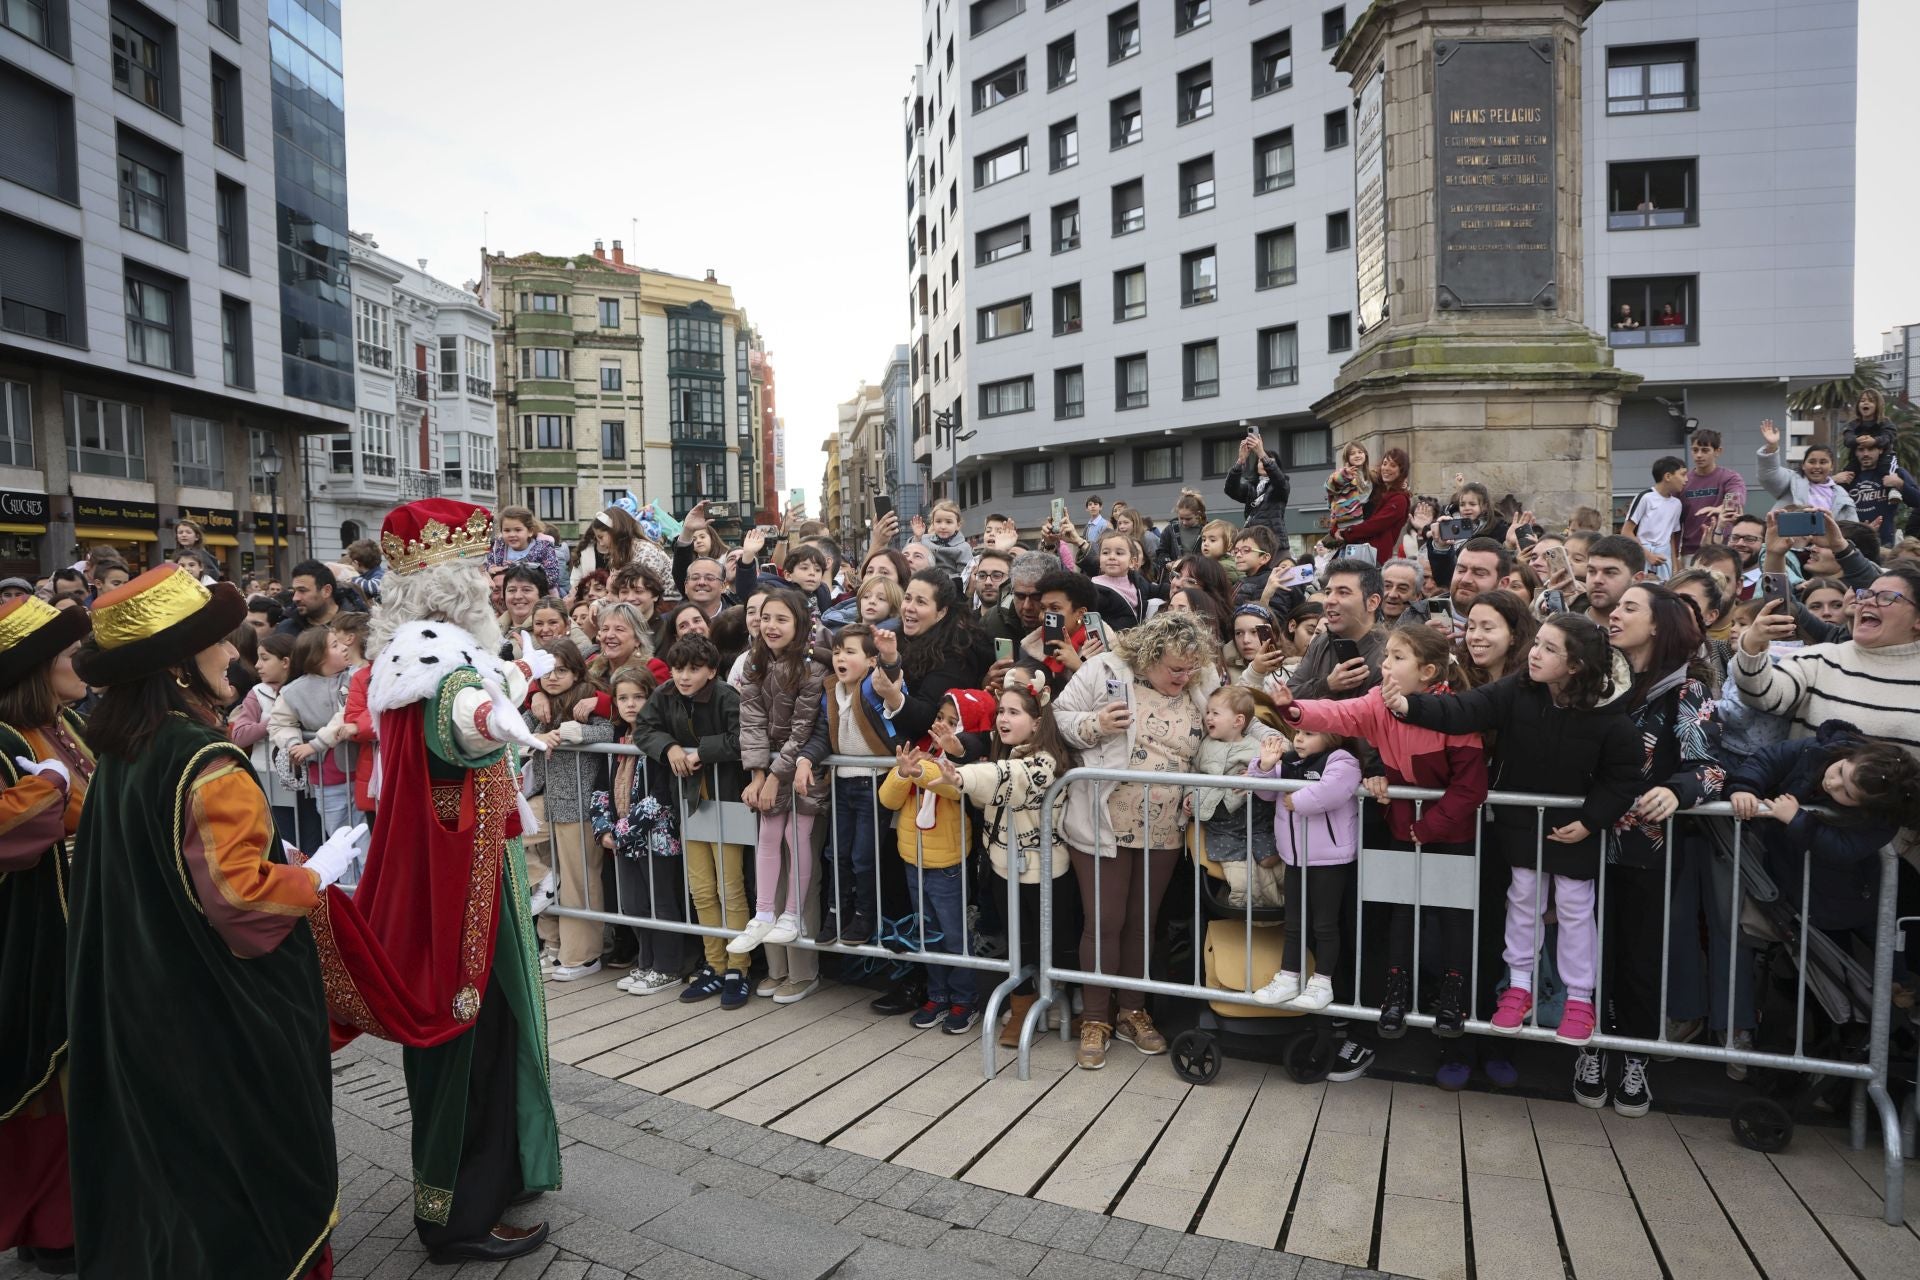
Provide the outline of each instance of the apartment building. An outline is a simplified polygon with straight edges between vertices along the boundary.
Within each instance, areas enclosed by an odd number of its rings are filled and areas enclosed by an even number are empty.
[[[1334,441],[1312,412],[1354,347],[1353,116],[1348,80],[1330,66],[1360,0],[1177,0],[1160,4],[1077,0],[923,0],[922,46],[904,111],[911,444],[923,481],[960,499],[972,528],[989,507],[1037,524],[1053,497],[1121,493],[1162,517],[1183,486],[1199,489],[1216,507],[1245,422],[1257,423],[1292,474],[1299,529],[1318,507]],[[1791,385],[1851,368],[1856,0],[1758,0],[1735,8],[1705,0],[1608,0],[1591,20],[1584,53],[1584,229],[1588,321],[1647,382],[1623,407],[1615,447],[1616,489],[1637,492],[1653,457],[1679,449],[1689,418],[1729,434],[1729,461],[1750,467],[1760,418],[1783,419]]]
[[[211,0],[147,6],[132,0],[8,0],[0,5],[0,118],[8,121],[0,171],[0,572],[45,573],[97,545],[111,545],[137,570],[169,553],[177,520],[197,520],[230,574],[266,567],[277,540],[284,555],[304,553],[299,517],[301,437],[348,427],[354,405],[339,4],[331,0]]]
[[[411,266],[382,252],[373,237],[353,232],[349,241],[355,330],[356,417],[351,430],[307,439],[312,544],[316,555],[335,559],[357,538],[377,537],[382,519],[394,506],[423,497],[448,496],[490,507],[497,506],[496,428],[493,395],[493,330],[498,318],[471,289],[451,285],[427,274],[424,259]]]
[[[702,280],[628,264],[622,241],[613,240],[611,251],[597,241],[593,253],[570,256],[483,254],[482,295],[500,318],[495,332],[498,448],[505,465],[501,500],[530,507],[563,538],[574,538],[597,513],[630,494],[639,504],[659,503],[678,515],[700,500],[751,505],[756,482],[751,328],[728,287],[709,271]]]

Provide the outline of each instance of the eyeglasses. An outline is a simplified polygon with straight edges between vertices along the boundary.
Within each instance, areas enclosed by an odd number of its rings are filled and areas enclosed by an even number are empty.
[[[1856,600],[1863,604],[1871,604],[1881,608],[1889,608],[1899,603],[1915,604],[1911,597],[1897,591],[1885,590],[1857,589],[1855,593]]]
[[[1729,544],[1757,545],[1763,542],[1763,536],[1755,534],[1743,534],[1733,533],[1728,536]]]
[[[1007,580],[1008,574],[1003,571],[980,571],[976,570],[972,577],[978,581],[988,583],[999,583]]]
[[[1021,591],[1016,587],[1012,593],[1014,599],[1018,600],[1037,601],[1040,597],[1039,591]]]

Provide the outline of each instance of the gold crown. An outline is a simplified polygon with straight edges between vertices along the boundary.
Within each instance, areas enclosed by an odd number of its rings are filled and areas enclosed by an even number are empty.
[[[437,519],[429,519],[422,525],[418,539],[404,539],[391,532],[383,532],[381,539],[382,553],[391,570],[398,574],[407,574],[437,563],[466,558],[483,558],[490,552],[492,537],[492,522],[490,514],[485,508],[475,508],[460,528],[454,528]]]

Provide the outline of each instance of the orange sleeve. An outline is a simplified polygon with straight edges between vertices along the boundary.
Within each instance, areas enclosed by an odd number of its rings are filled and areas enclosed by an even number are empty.
[[[265,795],[249,771],[228,759],[211,763],[191,785],[182,857],[209,922],[238,957],[251,958],[273,951],[297,922],[318,904],[317,879],[309,870],[268,861],[277,841]]]
[[[41,777],[29,775],[0,792],[0,872],[22,870],[36,865],[47,849],[67,835],[63,818],[67,807],[65,794],[59,786]]]

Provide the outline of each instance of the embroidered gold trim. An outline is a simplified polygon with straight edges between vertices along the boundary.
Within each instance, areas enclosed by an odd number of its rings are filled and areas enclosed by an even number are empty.
[[[331,1019],[383,1039],[393,1038],[375,1014],[342,961],[331,922],[328,896],[322,892],[318,906],[308,916],[320,965],[324,994]]]
[[[445,1225],[449,1219],[453,1197],[453,1190],[434,1187],[416,1180],[414,1186],[414,1214],[419,1219],[439,1225]]]

